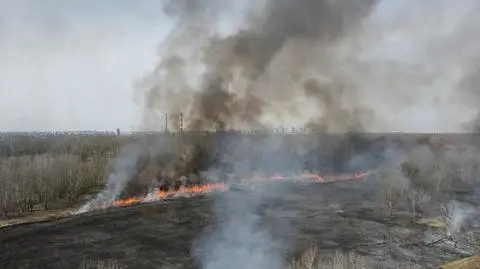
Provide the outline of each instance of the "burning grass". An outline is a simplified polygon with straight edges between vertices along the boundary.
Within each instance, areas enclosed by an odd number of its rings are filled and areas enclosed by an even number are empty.
[[[117,200],[113,203],[113,206],[127,206],[139,203],[146,202],[152,202],[158,200],[181,195],[195,194],[199,194],[204,193],[209,191],[220,190],[225,190],[227,186],[223,183],[218,183],[214,184],[196,185],[188,187],[183,187],[177,190],[163,191],[157,190],[152,193],[142,197],[131,197],[123,199]]]
[[[166,191],[158,189],[158,188],[144,196],[137,196],[120,199],[114,201],[110,204],[97,205],[93,204],[86,209],[82,209],[78,212],[82,214],[85,210],[89,210],[114,206],[115,207],[121,207],[130,206],[136,204],[153,202],[169,198],[182,197],[192,195],[202,194],[213,191],[230,191],[232,187],[231,185],[223,182],[198,185],[194,185],[186,187],[183,186],[178,189]],[[350,180],[360,180],[368,176],[368,173],[362,171],[352,174],[348,174],[324,176],[316,174],[308,173],[290,176],[276,175],[268,177],[260,176],[256,175],[251,178],[243,178],[239,180],[238,186],[247,189],[255,188],[257,184],[264,182],[284,182],[293,181],[312,182],[323,183],[336,182]]]

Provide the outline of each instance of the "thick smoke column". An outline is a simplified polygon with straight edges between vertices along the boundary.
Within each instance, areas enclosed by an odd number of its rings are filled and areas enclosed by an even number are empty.
[[[458,131],[471,130],[473,126],[465,125],[475,119],[478,110],[471,101],[480,96],[472,85],[478,66],[475,55],[479,53],[479,41],[474,32],[480,25],[477,2],[466,0],[453,2],[428,0],[418,3],[391,0],[375,1],[318,1],[312,0],[290,1],[231,1],[197,0],[193,1],[166,1],[166,10],[174,19],[173,29],[160,48],[161,61],[153,72],[143,80],[139,92],[145,97],[144,128],[158,129],[164,121],[162,112],[170,112],[173,116],[183,113],[185,126],[191,129],[235,128],[253,128],[265,124],[299,126],[306,124],[326,132],[365,131],[371,132],[392,131],[416,132],[435,131]]]
[[[308,107],[307,99],[314,97],[322,100],[309,105],[326,107],[331,116],[340,109],[348,118],[357,116],[352,112],[360,106],[352,106],[352,111],[345,112],[347,109],[340,99],[341,90],[324,83],[324,88],[313,86],[316,78],[307,77],[311,81],[302,82],[306,78],[298,72],[309,66],[310,56],[318,54],[317,47],[323,48],[336,43],[344,36],[353,34],[361,27],[363,15],[367,14],[374,1],[370,0],[358,1],[339,1],[334,2],[309,0],[295,1],[288,0],[255,2],[245,7],[239,7],[230,1],[233,10],[223,6],[217,8],[214,1],[173,1],[167,2],[167,10],[178,18],[171,36],[166,41],[161,48],[162,60],[153,74],[145,79],[146,108],[145,119],[146,127],[153,127],[158,120],[154,111],[159,109],[176,114],[183,112],[189,129],[240,128],[252,128],[268,123],[268,116],[298,115],[300,106],[296,99],[301,97]],[[223,15],[238,12],[237,9],[246,10],[242,25],[225,34],[216,29],[221,22],[215,20]],[[358,125],[358,120],[351,119],[345,126],[339,126],[340,130],[351,129],[351,124]],[[332,96],[331,100],[322,99],[325,90]],[[277,81],[283,83],[286,76],[292,80],[282,87]],[[320,121],[323,125],[323,119],[315,117],[304,121]],[[328,125],[333,120],[327,119],[324,123]],[[294,60],[295,63],[286,64],[287,60]]]

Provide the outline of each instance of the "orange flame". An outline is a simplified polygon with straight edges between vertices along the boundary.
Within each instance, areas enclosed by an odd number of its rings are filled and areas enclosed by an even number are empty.
[[[133,197],[117,200],[113,203],[113,206],[122,207],[145,202],[150,202],[158,199],[162,199],[178,195],[191,194],[199,194],[214,190],[226,191],[230,188],[224,183],[212,183],[214,184],[197,185],[181,188],[177,190],[163,191],[158,190],[153,193],[152,197],[147,196],[139,197]],[[250,184],[261,181],[274,180],[276,181],[281,180],[298,179],[318,181],[322,182],[331,181],[335,181],[345,179],[345,175],[341,176],[331,176],[329,180],[320,175],[312,173],[307,173],[305,174],[289,177],[278,174],[270,177],[264,177],[256,175],[249,179],[243,179],[240,181],[242,185],[250,185],[252,187],[256,186]],[[358,172],[352,175],[347,175],[347,178],[361,179],[369,175],[365,172]]]
[[[309,179],[317,181],[325,181],[325,178],[323,176],[316,174],[309,174],[307,173],[302,175],[302,179]]]
[[[365,178],[368,174],[368,173],[361,171],[354,174],[355,179],[361,179]]]
[[[226,189],[226,185],[223,183],[214,183],[216,184],[197,185],[186,187],[180,188],[179,190],[173,191],[157,191],[156,190],[155,195],[160,198],[163,198],[177,194],[187,194],[202,193],[211,190],[216,190],[214,189],[221,190]]]
[[[177,195],[184,194],[188,194],[203,193],[212,190],[225,190],[227,186],[223,183],[216,183],[214,184],[196,185],[188,187],[184,187],[177,190],[163,191],[158,190],[154,192],[154,198],[161,199]],[[128,206],[134,204],[143,202],[149,200],[147,196],[143,197],[131,197],[115,201],[113,205],[116,206]]]

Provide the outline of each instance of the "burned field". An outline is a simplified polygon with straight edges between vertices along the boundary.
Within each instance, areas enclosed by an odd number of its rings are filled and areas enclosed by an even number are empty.
[[[134,81],[134,100],[141,110],[135,126],[143,130],[166,130],[162,133],[108,136],[72,136],[42,137],[18,134],[14,137],[0,137],[0,268],[201,268],[206,269],[433,268],[445,262],[479,253],[478,212],[480,179],[479,134],[365,134],[375,130],[430,131],[479,131],[478,84],[479,65],[474,61],[479,53],[474,34],[479,27],[478,6],[471,1],[446,5],[443,0],[420,5],[411,3],[399,5],[377,0],[343,1],[307,0],[224,1],[208,0],[164,0],[157,8],[170,23],[158,48],[158,60],[150,71]],[[123,69],[96,72],[87,68],[100,84],[102,73],[122,75]],[[296,134],[272,131],[287,125],[302,129]],[[65,77],[48,73],[46,82]],[[142,40],[135,35],[133,49]],[[113,105],[114,99],[109,96],[105,102]],[[438,23],[438,17],[449,23]],[[42,77],[36,73],[33,82]]]
[[[267,181],[255,184],[254,188],[234,188],[226,192],[205,193],[190,197],[171,198],[151,203],[95,210],[53,221],[5,227],[0,230],[0,262],[3,268],[80,268],[87,261],[113,261],[123,268],[235,268],[246,268],[242,261],[248,257],[259,267],[286,261],[313,245],[322,256],[333,255],[339,251],[356,254],[373,260],[367,266],[375,264],[381,268],[400,265],[432,268],[448,261],[478,253],[478,228],[480,224],[476,222],[476,209],[480,204],[477,189],[478,161],[475,157],[475,138],[470,135],[454,136],[397,135],[355,135],[336,137],[324,144],[311,133],[307,140],[305,135],[281,135],[280,143],[268,144],[264,133],[261,144],[255,144],[251,136],[228,134],[232,137],[252,140],[238,143],[244,150],[237,148],[244,156],[214,158],[210,155],[201,155],[206,164],[197,166],[197,170],[181,175],[187,178],[185,185],[190,187],[192,178],[202,184],[209,180],[228,183],[236,180],[234,176],[247,172],[267,175],[306,172],[321,174],[328,178],[352,175],[359,171],[368,172],[368,176],[343,182],[301,181]],[[166,188],[162,182],[173,180],[154,176],[143,186],[134,171],[118,198],[139,195],[153,188]],[[225,133],[212,140],[204,136],[190,140],[223,141]],[[177,167],[195,159],[186,156],[175,158],[183,161]],[[254,147],[265,154],[260,157],[250,155]],[[306,141],[315,148],[302,151],[301,145]],[[229,167],[219,160],[228,160],[236,165]],[[206,167],[222,167],[214,171],[207,171]],[[330,152],[323,156],[317,152]],[[173,183],[169,189],[178,188]]]

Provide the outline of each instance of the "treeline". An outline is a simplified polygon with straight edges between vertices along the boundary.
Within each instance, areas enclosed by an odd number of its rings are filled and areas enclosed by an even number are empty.
[[[66,206],[76,202],[82,196],[103,188],[108,170],[110,159],[114,157],[120,148],[128,142],[129,138],[119,137],[85,136],[81,137],[70,136],[55,138],[35,138],[15,137],[2,141],[0,149],[0,216],[10,217],[38,210],[47,210]]]

